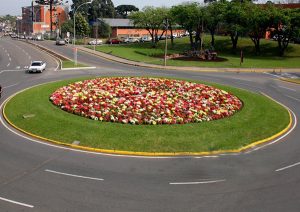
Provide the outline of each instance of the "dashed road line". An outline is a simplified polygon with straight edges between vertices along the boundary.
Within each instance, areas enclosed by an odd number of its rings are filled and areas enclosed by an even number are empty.
[[[300,99],[298,99],[289,95],[284,95],[290,98],[299,102],[300,102]]]
[[[48,172],[56,174],[68,176],[73,177],[86,179],[93,180],[102,181],[105,179],[99,178],[90,177],[77,175],[61,172],[55,171],[47,169],[46,168],[45,172]]]
[[[19,84],[20,83],[15,83],[17,84],[13,84],[8,86],[2,87],[6,89],[7,89],[7,88],[15,86]]]
[[[298,162],[291,165],[287,166],[286,166],[282,168],[275,170],[277,172],[285,170],[296,166],[300,165],[300,162]]]
[[[25,204],[26,203],[19,202],[12,200],[1,197],[0,196],[0,200],[8,202],[22,206],[30,208],[31,208],[35,207],[33,205]]]
[[[220,179],[222,180],[207,180],[203,181],[189,182],[176,182],[168,183],[171,185],[190,185],[205,184],[210,184],[222,182],[227,181],[224,179]]]
[[[296,92],[296,90],[294,89],[283,86],[277,86],[279,87],[287,90],[294,91]]]

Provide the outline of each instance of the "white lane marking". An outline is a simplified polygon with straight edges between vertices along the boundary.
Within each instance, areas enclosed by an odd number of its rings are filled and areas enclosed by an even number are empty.
[[[279,76],[266,72],[262,72],[265,74],[278,78],[282,78],[283,77]]]
[[[290,98],[300,102],[300,99],[298,99],[294,97],[288,95],[284,95]]]
[[[9,57],[9,61],[12,61],[11,57]]]
[[[253,82],[253,80],[246,79],[238,78],[232,78],[230,79],[241,80],[242,81]]]
[[[204,184],[209,184],[223,182],[227,180],[223,179],[220,179],[222,180],[209,180],[205,181],[191,182],[178,182],[168,183],[171,185],[189,185]]]
[[[17,84],[13,84],[8,86],[2,87],[6,89],[7,88],[15,86],[19,84],[20,83],[15,83]]]
[[[8,68],[10,65],[10,63],[8,63],[7,66]]]
[[[32,208],[35,206],[27,204],[19,202],[4,198],[0,197],[0,201],[1,200],[15,204],[20,205],[26,207]]]
[[[293,89],[283,86],[278,86],[278,87],[292,91],[296,91],[297,90]]]
[[[60,172],[47,169],[44,171],[48,172],[61,175],[69,176],[79,178],[88,179],[93,180],[102,181],[105,179],[97,178],[90,177],[77,175],[66,173]]]
[[[286,108],[291,112],[293,117],[294,117],[294,124],[290,130],[283,135],[279,137],[273,141],[264,145],[257,147],[249,151],[245,152],[245,154],[248,154],[254,152],[252,151],[256,151],[265,147],[273,144],[276,143],[281,140],[287,136],[296,128],[297,124],[297,117],[293,111],[286,106],[282,104],[281,103],[276,101],[278,103]]]
[[[298,163],[295,163],[291,165],[285,167],[275,170],[276,172],[285,170],[286,169],[292,168],[292,167],[300,165],[300,162],[296,162]]]

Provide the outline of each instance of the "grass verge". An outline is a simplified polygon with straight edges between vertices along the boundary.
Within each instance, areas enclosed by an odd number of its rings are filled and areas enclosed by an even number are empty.
[[[88,66],[83,64],[77,63],[77,65],[75,65],[75,62],[70,60],[63,60],[62,63],[62,68],[77,68],[84,67],[88,67]]]
[[[290,44],[283,58],[278,56],[277,42],[261,39],[261,54],[256,56],[252,41],[248,38],[240,38],[238,44],[238,49],[234,54],[231,49],[231,42],[229,38],[224,36],[216,36],[215,50],[217,51],[219,57],[223,58],[224,60],[219,62],[211,61],[187,61],[171,59],[167,60],[167,65],[174,66],[186,66],[205,67],[240,68],[300,68],[300,45],[296,44]],[[126,59],[134,61],[143,62],[151,64],[163,65],[164,63],[162,56],[164,55],[164,41],[159,41],[157,48],[152,48],[150,43],[126,44],[97,46],[96,50]],[[185,37],[185,38],[174,39],[174,46],[172,47],[169,40],[169,47],[168,54],[182,53],[190,49],[189,39]],[[210,44],[210,39],[209,35],[206,35],[204,41],[204,49],[209,48]],[[244,56],[244,62],[240,66],[240,50],[243,50]],[[92,46],[87,48],[93,48]]]
[[[6,105],[5,112],[9,120],[18,127],[33,134],[47,138],[67,143],[73,143],[73,141],[80,141],[80,145],[85,146],[104,149],[145,152],[196,152],[237,149],[253,142],[273,135],[284,129],[289,124],[289,116],[286,109],[264,96],[235,88],[213,84],[214,86],[228,91],[238,96],[244,103],[243,109],[231,117],[214,121],[195,124],[150,126],[146,125],[128,125],[95,121],[65,112],[53,105],[49,100],[49,95],[58,88],[67,84],[79,80],[77,79],[46,84],[27,90],[13,97]],[[25,114],[29,118],[23,118]]]

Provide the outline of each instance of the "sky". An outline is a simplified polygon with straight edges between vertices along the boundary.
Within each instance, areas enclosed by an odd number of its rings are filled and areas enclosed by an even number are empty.
[[[112,0],[115,6],[117,6],[123,4],[129,4],[134,5],[140,9],[141,9],[145,6],[154,6],[156,7],[161,6],[165,6],[170,7],[170,6],[179,4],[185,2],[189,1],[187,0],[152,0],[148,2],[149,1],[137,0]],[[30,6],[31,2],[31,0],[0,0],[1,5],[0,10],[0,16],[9,14],[12,15],[21,15],[21,7],[26,6]],[[203,0],[198,0],[199,2]]]

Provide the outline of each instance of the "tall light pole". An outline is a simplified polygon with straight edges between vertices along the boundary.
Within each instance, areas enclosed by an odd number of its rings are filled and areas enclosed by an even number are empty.
[[[76,31],[75,27],[76,21],[75,22],[76,18],[76,11],[82,6],[87,4],[91,4],[93,1],[94,0],[90,0],[90,1],[83,3],[77,7],[74,11],[73,16],[74,21],[73,25],[74,23],[73,28],[74,26],[73,33],[74,37],[73,40],[74,44],[73,42],[74,52],[74,62],[76,67],[77,65],[77,55],[76,40]]]

